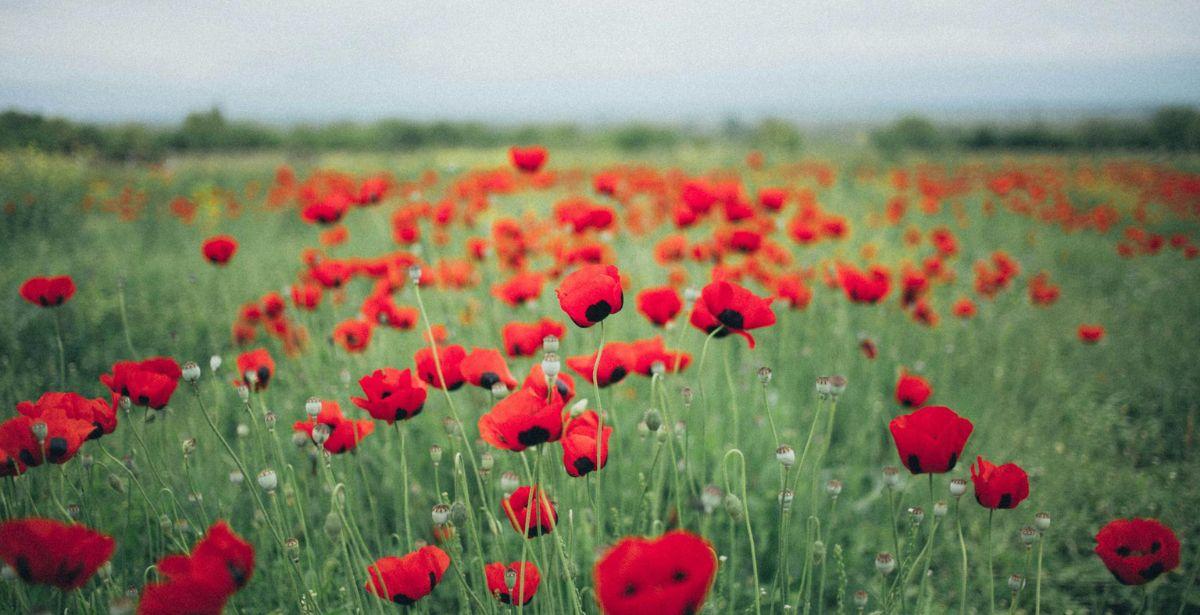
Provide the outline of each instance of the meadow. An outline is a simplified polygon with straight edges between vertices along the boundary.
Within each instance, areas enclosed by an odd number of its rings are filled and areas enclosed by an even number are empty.
[[[30,152],[0,152],[0,419],[21,421],[18,404],[52,391],[77,392],[117,419],[100,437],[54,436],[72,420],[1,428],[3,520],[42,518],[84,525],[112,539],[108,558],[61,540],[30,551],[0,530],[0,612],[286,613],[473,612],[750,613],[1200,613],[1195,585],[1200,479],[1195,471],[1200,347],[1200,160],[1144,153],[879,156],[871,150],[842,148],[792,154],[714,144],[632,155],[608,149],[553,149],[536,171],[513,167],[508,149],[427,149],[405,154],[205,155],[134,166]],[[1097,533],[1113,519],[1158,518],[1181,542],[1177,565],[1159,561],[1159,547],[1133,547],[1162,571],[1125,585],[1095,552]],[[974,426],[945,473],[898,456],[890,421],[923,407],[947,407]],[[969,468],[979,458],[1018,464],[1028,476],[1028,497],[987,507]],[[149,375],[146,395],[100,382],[117,362],[173,358],[176,373]],[[384,367],[413,372],[389,378],[409,403],[393,425],[351,400],[396,411],[359,382]],[[57,307],[33,305],[18,291],[29,277],[70,275],[77,290]],[[624,305],[572,315],[562,294],[614,292],[595,264],[616,266]],[[530,348],[516,349],[505,325],[554,320],[555,341],[525,332]],[[461,369],[451,346],[500,351],[478,356],[482,369]],[[237,243],[231,257],[203,251],[205,241],[223,234]],[[547,385],[547,370],[571,377],[570,394]],[[232,529],[206,545],[194,547],[219,519]],[[62,578],[62,563],[34,564],[49,555],[87,572]],[[451,387],[451,371],[475,372],[475,381]],[[663,292],[643,310],[638,294],[651,287]],[[966,492],[951,493],[951,479],[966,479]],[[660,337],[665,346],[621,344]],[[712,326],[693,326],[699,308]],[[646,310],[669,313],[657,326]]]

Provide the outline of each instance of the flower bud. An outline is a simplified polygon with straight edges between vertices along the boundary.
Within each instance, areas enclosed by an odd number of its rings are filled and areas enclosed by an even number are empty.
[[[32,423],[30,429],[35,438],[40,445],[43,445],[48,435],[48,424],[39,420]]]
[[[778,447],[775,452],[777,461],[785,468],[790,468],[795,465],[796,455],[793,448],[785,444]]]
[[[264,423],[268,429],[273,431],[277,421],[277,414],[271,411],[267,411],[264,415]]]
[[[586,398],[581,398],[569,407],[568,412],[569,416],[573,418],[579,417],[586,410],[588,399]]]
[[[442,423],[444,429],[449,436],[455,436],[460,433],[459,424],[452,418],[448,417],[443,419]]]
[[[238,385],[236,390],[239,398],[243,403],[247,403],[249,399],[250,392],[248,386],[244,385]]]
[[[738,522],[742,520],[744,511],[740,498],[732,493],[727,493],[724,497],[723,504],[726,511],[730,516],[733,521]]]
[[[882,472],[885,485],[891,489],[895,489],[899,487],[902,479],[897,468],[893,466],[885,466]]]
[[[960,478],[953,478],[949,484],[949,490],[952,496],[956,498],[961,497],[966,492],[967,486],[967,480]]]
[[[762,366],[757,372],[757,374],[761,384],[766,385],[770,383],[773,377],[773,373],[770,367]]]
[[[685,407],[690,407],[693,401],[694,397],[694,391],[689,387],[683,387],[680,391],[681,396]]]
[[[485,452],[479,457],[479,470],[483,473],[487,473],[494,467],[495,459],[491,453]]]
[[[1013,574],[1008,579],[1008,588],[1014,593],[1020,592],[1025,587],[1025,578],[1019,574]]]
[[[182,368],[182,377],[185,382],[192,383],[198,381],[201,376],[201,370],[198,364],[193,361],[187,361]]]
[[[249,426],[244,423],[238,423],[236,427],[236,435],[239,437],[245,437],[249,435],[250,431]]]
[[[889,575],[896,569],[896,561],[892,554],[887,552],[880,552],[875,559],[875,565],[877,570],[884,575]]]
[[[828,396],[831,392],[831,381],[829,376],[817,376],[815,383],[815,387],[818,394],[823,397]]]
[[[862,610],[867,606],[869,599],[869,593],[863,590],[856,590],[853,595],[853,601],[856,607]]]
[[[340,537],[343,526],[340,516],[332,510],[326,517],[324,522],[323,529],[326,535],[332,540],[336,540]]]
[[[278,482],[276,473],[273,470],[267,469],[259,473],[257,479],[259,486],[264,490],[268,492],[272,492],[276,489]]]
[[[294,564],[298,564],[300,560],[299,540],[294,537],[288,537],[284,542],[284,550],[288,557]]]
[[[840,395],[845,392],[848,382],[844,376],[838,375],[830,376],[830,394],[835,397]]]
[[[1045,512],[1039,512],[1035,514],[1034,525],[1039,531],[1044,532],[1049,529],[1051,522],[1051,516]]]
[[[546,335],[542,341],[542,348],[544,353],[556,353],[559,348],[559,338],[554,335]]]
[[[660,412],[656,408],[651,408],[646,410],[643,417],[643,421],[648,429],[652,432],[657,432],[662,425],[662,417]]]
[[[948,512],[948,504],[944,501],[939,500],[933,504],[933,514],[935,518],[941,518],[945,516]]]
[[[925,512],[923,508],[918,506],[910,508],[909,511],[910,520],[913,524],[919,526],[925,517]]]
[[[328,424],[319,423],[313,427],[312,434],[312,441],[317,445],[322,447],[331,435],[332,429]]]
[[[110,473],[107,478],[110,489],[111,488],[116,492],[120,494],[126,493],[126,485],[124,480],[119,476]]]
[[[234,470],[229,473],[229,480],[232,484],[237,485],[241,485],[244,481],[244,476],[239,470]]]
[[[79,504],[72,503],[66,505],[67,512],[69,517],[73,520],[79,521],[81,514],[81,508]]]
[[[446,523],[449,519],[451,510],[449,505],[442,503],[440,503],[433,506],[431,514],[433,523],[436,525],[441,525]]]
[[[436,444],[431,445],[429,450],[431,459],[434,465],[437,466],[439,465],[442,459],[443,455],[443,450],[441,446]]]
[[[321,399],[315,396],[308,398],[305,404],[305,411],[309,418],[314,419],[316,418],[320,411],[322,406]]]
[[[450,507],[450,519],[452,523],[461,524],[465,523],[468,517],[468,510],[466,504],[460,501],[454,501]]]
[[[841,493],[843,489],[843,485],[841,481],[837,479],[830,479],[826,484],[826,493],[833,498],[837,498]]]
[[[209,363],[210,367],[210,371],[215,373],[219,368],[222,364],[222,358],[218,355],[211,355]]]
[[[1022,543],[1027,547],[1031,546],[1035,542],[1036,542],[1039,536],[1039,532],[1032,526],[1024,526],[1019,531],[1019,536]]]
[[[661,376],[665,374],[667,370],[666,365],[663,361],[659,360],[651,362],[650,370],[652,376]]]

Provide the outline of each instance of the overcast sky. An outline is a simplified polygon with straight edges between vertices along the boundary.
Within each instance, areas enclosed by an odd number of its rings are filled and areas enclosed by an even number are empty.
[[[822,2],[693,1],[523,2],[513,0],[413,3],[372,0],[359,2],[61,1],[0,0],[0,108],[15,107],[84,119],[168,121],[217,103],[229,116],[286,122],[401,117],[523,121],[549,120],[602,121],[624,120],[713,121],[732,115],[749,118],[772,114],[803,120],[879,118],[911,110],[947,114],[1003,110],[1132,109],[1170,102],[1200,103],[1200,2]]]

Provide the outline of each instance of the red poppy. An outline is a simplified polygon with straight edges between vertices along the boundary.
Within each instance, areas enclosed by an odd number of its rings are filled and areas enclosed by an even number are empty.
[[[653,375],[655,363],[661,364],[665,373],[675,373],[684,371],[689,365],[691,361],[691,355],[685,352],[667,350],[660,335],[650,339],[633,341],[630,345],[633,358],[633,371],[643,376],[649,377]]]
[[[962,319],[968,319],[974,317],[977,312],[976,305],[968,298],[965,297],[961,298],[953,304],[952,311],[955,316]]]
[[[791,275],[779,275],[774,281],[773,289],[775,297],[782,299],[793,309],[805,309],[812,300],[812,291],[805,283],[802,277],[796,273]]]
[[[549,499],[541,488],[537,487],[521,486],[501,502],[501,508],[508,518],[513,529],[529,538],[551,533],[557,525],[558,517],[555,505]]]
[[[362,440],[373,432],[375,425],[370,419],[348,419],[344,417],[339,405],[334,401],[322,400],[320,410],[315,418],[311,417],[304,421],[298,421],[294,423],[293,430],[297,432],[304,432],[312,439],[316,425],[323,425],[328,427],[329,431],[323,445],[325,450],[333,454],[339,454],[355,449]]]
[[[253,546],[231,530],[225,522],[219,520],[211,526],[189,555],[168,555],[157,562],[157,571],[165,580],[149,584],[144,588],[138,608],[138,615],[219,614],[232,595],[244,587],[253,575],[255,560],[255,551]]]
[[[779,211],[786,202],[787,194],[784,189],[776,188],[764,188],[759,191],[758,196],[759,204],[765,209],[769,211]]]
[[[396,305],[391,295],[384,293],[373,293],[363,302],[362,309],[363,314],[369,322],[403,330],[410,330],[416,325],[419,319],[419,311],[414,307]]]
[[[473,348],[470,354],[465,357],[460,364],[460,368],[465,380],[473,385],[490,391],[494,385],[502,383],[510,390],[515,389],[517,385],[517,381],[510,371],[499,351],[494,349]]]
[[[75,284],[70,276],[57,276],[55,277],[36,277],[27,279],[19,289],[20,296],[28,302],[41,307],[53,307],[61,305],[72,298],[76,290]]]
[[[228,235],[218,235],[209,238],[204,241],[202,245],[202,253],[205,259],[216,265],[222,266],[228,263],[237,251],[238,247],[237,241],[232,237]]]
[[[644,615],[648,614],[677,615],[700,612],[715,577],[717,561],[712,545],[702,537],[683,530],[674,530],[657,538],[625,537],[606,552],[597,562],[594,569],[594,577],[597,599],[602,611],[609,615]]]
[[[1180,562],[1180,542],[1173,531],[1156,519],[1129,519],[1115,519],[1104,526],[1095,537],[1096,543],[1095,552],[1118,581],[1126,585],[1143,585],[1178,567]]]
[[[88,422],[94,427],[86,439],[96,439],[103,435],[113,433],[117,424],[117,403],[120,397],[114,394],[110,399],[99,398],[89,399],[72,392],[45,392],[36,402],[24,401],[17,404],[17,412],[32,419],[47,417],[61,417]]]
[[[880,302],[890,289],[890,277],[886,269],[880,266],[875,266],[865,273],[851,267],[840,264],[837,269],[838,281],[847,297],[851,302],[872,304]]]
[[[567,366],[587,382],[592,383],[594,370],[596,382],[601,388],[620,382],[633,370],[635,361],[632,348],[629,344],[618,342],[612,342],[605,345],[600,353],[594,353],[589,355],[569,357],[565,361]],[[595,368],[597,354],[600,354],[599,367]]]
[[[432,386],[452,391],[457,390],[465,381],[462,371],[461,365],[466,356],[466,350],[461,345],[451,345],[438,348],[436,359],[433,350],[429,347],[424,347],[418,350],[414,356],[417,372],[421,379]],[[441,378],[438,372],[439,366],[441,371]]]
[[[112,373],[100,375],[100,381],[113,392],[129,398],[134,404],[149,407],[157,410],[166,406],[175,390],[182,375],[181,369],[174,359],[160,356],[140,361],[119,361],[112,366]]]
[[[542,348],[543,340],[548,336],[552,335],[561,339],[566,333],[565,326],[546,317],[535,323],[526,323],[514,322],[505,324],[501,331],[506,353],[511,357],[536,355]]]
[[[34,467],[46,462],[62,464],[70,460],[95,430],[95,426],[87,420],[70,418],[65,414],[66,408],[58,407],[50,409],[37,418],[21,415],[9,419],[0,424],[0,448],[26,466]],[[46,435],[40,443],[34,432],[35,425],[46,428]]]
[[[748,330],[769,326],[776,322],[776,317],[770,306],[772,299],[759,297],[740,285],[724,280],[720,280],[709,283],[702,289],[701,298],[697,305],[703,304],[705,309],[719,325],[732,332],[742,336],[748,341],[751,348],[755,347],[755,340]]]
[[[266,389],[275,372],[275,362],[266,349],[261,348],[243,353],[237,357],[236,363],[239,375],[243,377],[248,386],[257,391]]]
[[[933,393],[933,389],[926,379],[912,374],[902,368],[901,374],[896,384],[895,397],[898,403],[907,407],[921,407]]]
[[[507,565],[501,562],[490,563],[485,566],[484,571],[489,592],[503,604],[528,604],[533,598],[536,593],[540,583],[540,575],[536,565],[531,562],[514,562]]]
[[[308,311],[314,311],[319,305],[323,296],[323,289],[320,285],[306,282],[292,286],[291,293],[293,304],[297,309]]]
[[[540,363],[535,363],[522,384],[522,389],[527,389],[543,398],[549,398],[548,384],[546,376]],[[568,374],[561,372],[557,376],[555,384],[556,391],[565,404],[571,401],[575,394],[575,386],[573,378]]]
[[[403,606],[411,605],[432,592],[442,579],[450,564],[450,556],[438,547],[429,545],[401,557],[386,557],[378,559],[367,569],[371,579],[364,586],[367,591],[381,598]]]
[[[1080,341],[1087,344],[1093,344],[1099,342],[1104,336],[1106,332],[1102,325],[1094,324],[1082,324],[1078,326],[1077,334]]]
[[[682,299],[676,290],[668,286],[643,289],[637,296],[637,308],[654,326],[664,326],[678,315],[683,306]]]
[[[351,201],[347,195],[339,192],[335,192],[317,201],[307,204],[301,211],[301,218],[308,223],[315,223],[323,225],[331,225],[337,223],[346,214],[350,207]]]
[[[602,321],[608,316],[619,312],[623,306],[623,293],[619,271],[615,266],[595,264],[581,267],[564,278],[556,292],[562,309],[576,325],[585,328],[590,327]]]
[[[548,152],[544,147],[536,146],[521,147],[515,146],[511,147],[509,153],[512,164],[519,170],[524,173],[535,173],[544,165],[548,157]]]
[[[987,509],[1013,509],[1030,494],[1028,476],[1024,470],[1014,463],[1008,463],[998,466],[978,456],[976,464],[971,465],[970,471],[977,501]]]
[[[81,588],[100,567],[109,560],[116,546],[113,538],[82,525],[64,523],[51,519],[27,518],[0,522],[0,557],[25,583],[50,585],[65,591]]]
[[[973,430],[973,424],[947,407],[931,406],[892,419],[889,426],[900,460],[913,474],[928,473],[944,473],[954,469]]]
[[[367,411],[374,419],[387,421],[389,425],[398,420],[404,420],[414,417],[422,411],[427,397],[427,389],[425,383],[414,376],[410,369],[399,370],[389,367],[377,370],[359,380],[359,384],[366,398],[352,396],[351,401],[359,407]]]
[[[542,274],[531,272],[522,272],[516,274],[507,280],[493,286],[491,292],[493,296],[510,306],[517,307],[540,297],[545,278]]]
[[[530,388],[523,388],[497,402],[490,410],[479,418],[478,423],[481,438],[496,448],[515,451],[521,451],[528,447],[559,440],[563,429],[563,401],[556,391],[552,395],[540,393]]]
[[[563,464],[568,474],[573,477],[583,476],[595,470],[602,469],[606,464],[608,456],[609,440],[613,429],[607,425],[603,426],[599,454],[597,444],[597,436],[600,432],[599,425],[599,418],[596,412],[588,410],[569,421],[564,429],[561,443],[563,450]],[[597,453],[600,457],[597,464]]]
[[[348,319],[337,324],[333,331],[333,340],[344,348],[348,353],[359,353],[365,351],[370,342],[373,331],[372,324],[368,321],[356,319]]]

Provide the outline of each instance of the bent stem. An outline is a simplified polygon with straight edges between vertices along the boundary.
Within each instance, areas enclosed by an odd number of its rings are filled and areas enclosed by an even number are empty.
[[[744,455],[741,451],[735,448],[726,453],[722,460],[722,469],[727,493],[731,492],[732,488],[727,465],[731,456],[736,455],[740,461],[740,478],[742,513],[748,539],[754,582],[753,591],[754,595],[755,613],[761,615],[761,594],[755,544],[750,519],[747,501],[746,478],[746,463]]]

